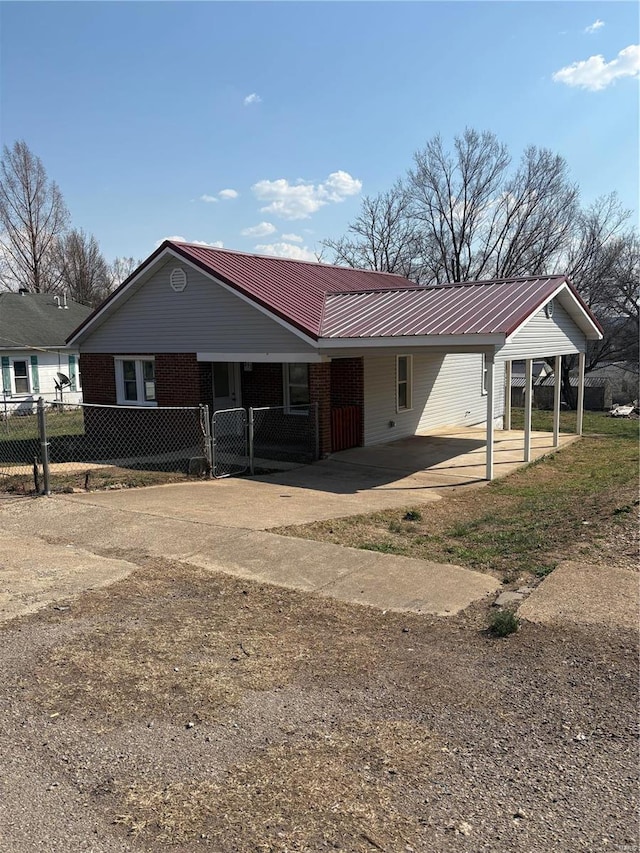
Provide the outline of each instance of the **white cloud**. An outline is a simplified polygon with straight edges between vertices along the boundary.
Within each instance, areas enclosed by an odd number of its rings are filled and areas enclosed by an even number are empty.
[[[578,87],[593,91],[603,90],[618,78],[625,77],[636,77],[640,75],[640,45],[630,45],[619,52],[617,57],[609,62],[605,62],[603,55],[595,55],[586,60],[578,61],[561,69],[553,74],[553,80],[574,87]]]
[[[239,194],[235,189],[222,189],[218,194],[220,198],[225,199],[234,199],[238,198]]]
[[[219,200],[214,196],[206,194],[202,194],[204,195],[200,196],[200,200],[206,203],[215,203]]]
[[[255,246],[255,250],[261,253],[273,256],[305,261],[317,262],[317,258],[315,254],[306,247],[300,246],[285,242],[278,242],[271,244],[260,244]]]
[[[330,174],[325,182],[316,185],[302,181],[291,185],[287,179],[261,180],[252,186],[252,191],[260,201],[270,202],[260,211],[271,213],[287,220],[306,219],[322,207],[330,203],[342,202],[349,196],[357,195],[361,191],[362,183],[346,172],[341,170]]]
[[[177,235],[165,237],[155,242],[155,248],[158,248],[163,242],[167,241],[187,243],[208,247],[223,248],[223,244],[222,241],[218,241],[210,242],[198,240],[189,240],[183,236]]]
[[[593,34],[598,30],[605,26],[605,22],[597,18],[593,23],[586,27],[583,32],[587,34]]]
[[[287,242],[300,243],[305,242],[303,237],[293,233],[284,233],[280,236],[282,240]]]
[[[241,236],[258,237],[263,237],[275,233],[277,229],[272,223],[264,221],[255,226],[246,228],[241,231]]]
[[[249,106],[253,104],[262,103],[262,98],[258,94],[254,92],[246,96],[243,101],[244,106]]]

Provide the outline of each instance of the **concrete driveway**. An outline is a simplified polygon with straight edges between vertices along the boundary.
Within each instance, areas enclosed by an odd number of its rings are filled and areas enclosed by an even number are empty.
[[[484,431],[468,429],[403,439],[384,446],[346,451],[314,465],[268,476],[185,483],[134,490],[112,491],[0,502],[0,618],[7,618],[78,594],[84,589],[112,582],[132,571],[140,554],[187,562],[200,567],[386,609],[445,615],[457,613],[474,601],[495,592],[500,583],[493,577],[459,567],[281,536],[268,532],[271,528],[439,500],[447,491],[484,484]],[[522,465],[522,433],[499,433],[496,450],[496,469],[499,477]],[[533,435],[533,458],[552,451],[551,436],[545,432]],[[563,436],[563,444],[575,437]]]
[[[227,527],[261,530],[441,500],[442,495],[458,489],[484,485],[485,464],[484,431],[466,428],[415,436],[384,445],[343,451],[317,463],[270,475],[167,485],[135,490],[100,492],[74,495],[73,500],[88,504]],[[505,476],[523,465],[522,433],[500,431],[497,435],[495,457],[496,477]],[[533,433],[532,454],[533,460],[554,450],[550,433]],[[566,434],[560,438],[562,447],[577,437]]]

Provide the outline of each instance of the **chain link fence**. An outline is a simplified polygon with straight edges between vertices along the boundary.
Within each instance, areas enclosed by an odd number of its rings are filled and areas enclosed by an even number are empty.
[[[71,491],[77,488],[116,488],[165,482],[186,477],[224,477],[249,471],[255,473],[277,470],[287,464],[310,463],[318,458],[318,405],[268,407],[217,411],[210,419],[208,407],[134,407],[87,404],[63,404],[39,399],[36,413],[13,414],[0,419],[0,490],[26,493],[33,491],[49,494],[51,490]]]
[[[211,471],[210,419],[207,406],[178,408],[105,406],[89,404],[71,405],[39,401],[37,415],[12,415],[0,422],[0,488],[26,492],[25,481],[30,480],[35,490],[47,493],[53,488],[60,489],[97,485],[142,485],[166,480],[169,473],[179,476],[208,476]]]
[[[286,406],[253,408],[249,410],[249,441],[252,472],[257,469],[271,469],[277,462],[296,463],[311,463],[319,458],[318,404]]]

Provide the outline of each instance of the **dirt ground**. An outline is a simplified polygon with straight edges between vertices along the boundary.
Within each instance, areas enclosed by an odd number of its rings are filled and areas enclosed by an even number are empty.
[[[214,574],[194,567],[123,552],[103,555],[136,563],[136,571],[113,585],[0,626],[2,796],[0,800],[0,834],[11,853],[46,851],[268,851],[510,851],[632,851],[637,847],[637,634],[616,624],[582,627],[569,621],[551,626],[527,623],[507,639],[487,635],[488,605],[477,605],[450,619],[384,612]]]

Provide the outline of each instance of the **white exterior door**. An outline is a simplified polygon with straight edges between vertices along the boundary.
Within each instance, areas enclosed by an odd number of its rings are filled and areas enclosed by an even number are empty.
[[[214,411],[235,408],[241,406],[240,379],[239,364],[235,363],[219,362],[213,362],[212,367]]]

